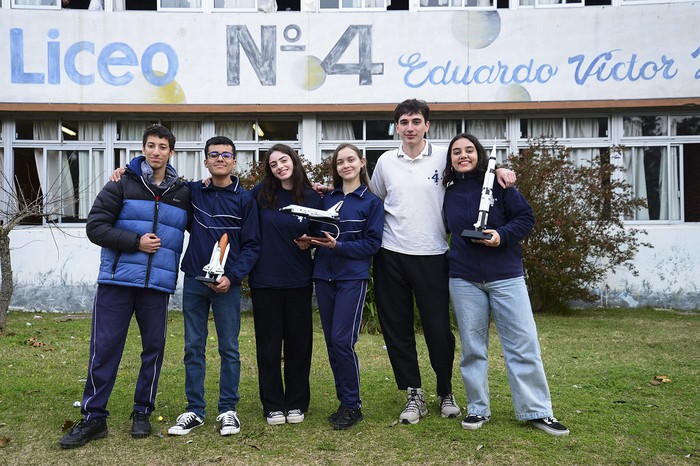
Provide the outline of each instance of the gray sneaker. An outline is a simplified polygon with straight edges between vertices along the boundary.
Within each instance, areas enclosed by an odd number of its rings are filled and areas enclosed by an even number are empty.
[[[417,424],[422,416],[426,416],[428,412],[425,400],[424,394],[421,388],[413,388],[409,387],[407,390],[407,402],[403,411],[399,417],[399,421],[404,424]]]
[[[438,403],[441,410],[441,414],[443,418],[455,418],[461,416],[461,411],[459,407],[456,403],[454,397],[452,393],[451,393],[443,397],[438,395]]]

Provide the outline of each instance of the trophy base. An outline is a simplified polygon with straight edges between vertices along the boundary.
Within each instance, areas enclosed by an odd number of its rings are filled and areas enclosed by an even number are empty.
[[[205,283],[217,283],[219,279],[206,276],[199,276],[194,278],[197,279],[195,280]]]
[[[469,230],[463,230],[463,231],[460,236],[473,240],[488,240],[492,238],[492,234],[488,233],[485,233],[481,231]]]

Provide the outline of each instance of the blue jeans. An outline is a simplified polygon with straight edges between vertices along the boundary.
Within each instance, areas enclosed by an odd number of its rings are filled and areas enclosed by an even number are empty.
[[[462,349],[460,368],[468,400],[468,414],[490,416],[488,377],[488,349],[490,316],[492,316],[500,338],[516,416],[517,420],[528,420],[552,416],[551,398],[542,362],[536,327],[524,278],[518,277],[513,279],[499,280],[487,283],[470,282],[459,278],[450,278],[450,295],[460,334]]]
[[[205,355],[208,332],[208,322],[210,307],[212,311],[218,339],[218,350],[221,359],[219,385],[220,393],[218,407],[220,413],[235,409],[239,400],[240,362],[238,339],[240,330],[240,312],[241,290],[239,285],[232,285],[227,293],[216,293],[204,284],[191,277],[186,276],[184,280],[183,295],[183,310],[185,329],[185,391],[188,402],[187,410],[195,413],[201,417],[205,418],[204,384],[206,369],[206,359]]]

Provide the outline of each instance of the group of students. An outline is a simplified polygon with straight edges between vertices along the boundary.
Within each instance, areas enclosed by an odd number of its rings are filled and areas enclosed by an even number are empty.
[[[221,362],[218,420],[221,436],[239,433],[241,424],[236,412],[240,374],[239,347],[241,280],[248,275],[253,306],[259,391],[263,414],[269,425],[302,423],[309,407],[312,342],[312,295],[315,290],[339,407],[328,419],[334,429],[348,429],[363,419],[358,358],[355,351],[372,264],[379,320],[398,389],[406,391],[407,400],[398,420],[413,425],[428,413],[418,362],[413,319],[415,300],[436,381],[438,406],[444,418],[461,416],[451,385],[455,340],[450,326],[449,303],[451,298],[462,342],[461,372],[468,398],[467,415],[460,424],[466,429],[479,429],[490,417],[487,371],[488,327],[492,315],[500,335],[517,418],[557,436],[570,433],[554,416],[523,275],[520,242],[535,224],[531,207],[514,187],[515,173],[500,168],[488,225],[489,240],[470,241],[459,234],[474,227],[487,161],[485,150],[473,135],[458,134],[447,148],[432,145],[425,137],[430,125],[428,104],[411,98],[396,106],[394,119],[401,146],[380,156],[370,182],[363,153],[352,144],[340,144],[331,157],[333,188],[313,188],[295,150],[278,143],[265,153],[263,180],[248,192],[233,174],[236,167],[235,144],[221,135],[206,141],[204,163],[211,176],[208,181],[181,182],[168,162],[174,151],[175,138],[165,126],[149,126],[143,136],[143,154],[115,173],[93,204],[86,227],[89,239],[103,248],[94,307],[88,374],[81,404],[82,420],[59,441],[62,448],[74,448],[107,435],[107,402],[115,381],[131,316],[135,314],[142,335],[142,361],[134,397],[132,437],[148,437],[164,350],[169,296],[174,292],[185,229],[191,234],[181,267],[184,273],[183,308],[185,327],[185,411],[167,431],[172,435],[185,435],[203,424],[206,416],[204,395],[205,357],[209,311],[213,313]],[[211,247],[226,232],[231,250],[220,279],[212,284],[195,279],[210,259]],[[327,210],[342,201],[338,221],[331,224],[297,217],[279,210],[290,204]],[[448,232],[454,232],[448,253]]]

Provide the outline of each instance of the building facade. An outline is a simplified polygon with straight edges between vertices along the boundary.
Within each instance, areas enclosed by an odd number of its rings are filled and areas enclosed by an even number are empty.
[[[385,0],[161,0],[134,2],[127,0],[0,0],[0,122],[1,213],[17,197],[59,206],[51,220],[30,219],[11,233],[15,288],[12,307],[73,312],[91,309],[100,250],[86,239],[84,223],[92,202],[112,171],[140,153],[142,129],[156,122],[170,127],[178,139],[173,163],[180,174],[192,180],[204,176],[201,150],[206,139],[218,133],[233,138],[239,150],[239,169],[243,170],[277,142],[289,144],[314,163],[324,159],[341,142],[352,142],[364,151],[371,165],[382,152],[397,145],[391,119],[395,104],[407,98],[419,98],[431,103],[430,141],[445,145],[458,131],[474,132],[488,148],[495,144],[500,159],[527,146],[529,137],[549,136],[570,147],[577,161],[622,145],[621,174],[650,205],[625,221],[628,225],[645,229],[654,248],[641,250],[634,261],[640,275],[613,269],[598,287],[601,305],[700,308],[700,187],[694,176],[700,174],[700,41],[695,33],[700,7],[696,2],[627,0],[430,0],[389,2]],[[180,307],[179,293],[171,306]]]

